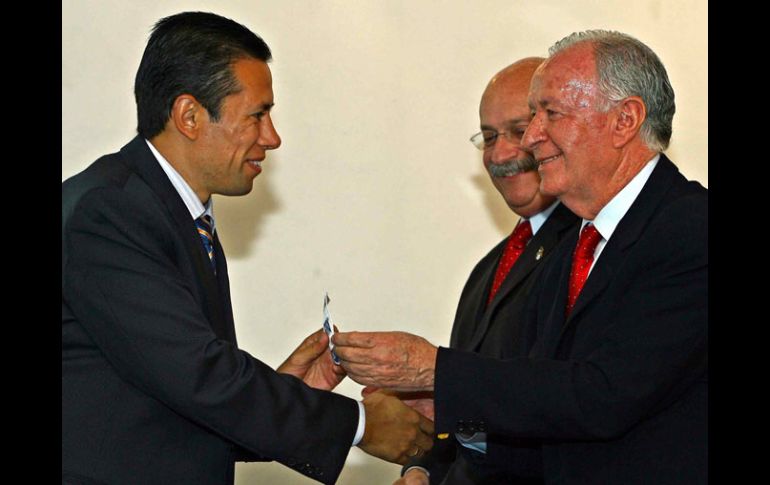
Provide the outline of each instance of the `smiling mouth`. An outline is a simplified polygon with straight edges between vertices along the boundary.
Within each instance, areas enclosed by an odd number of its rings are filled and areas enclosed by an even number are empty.
[[[261,169],[261,161],[257,160],[249,160],[247,163],[256,168]]]
[[[561,156],[561,154],[559,154],[553,156],[538,160],[538,164],[541,165],[541,166],[551,162],[552,161]]]

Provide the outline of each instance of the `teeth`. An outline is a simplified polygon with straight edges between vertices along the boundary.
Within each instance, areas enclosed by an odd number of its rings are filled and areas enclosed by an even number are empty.
[[[259,168],[261,168],[261,161],[249,161],[249,163]]]

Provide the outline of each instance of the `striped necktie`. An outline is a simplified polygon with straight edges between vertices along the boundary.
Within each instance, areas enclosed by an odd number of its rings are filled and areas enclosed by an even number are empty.
[[[212,222],[211,216],[203,215],[194,221],[204,247],[210,259],[211,264],[214,271],[216,274],[216,265],[214,252]]]

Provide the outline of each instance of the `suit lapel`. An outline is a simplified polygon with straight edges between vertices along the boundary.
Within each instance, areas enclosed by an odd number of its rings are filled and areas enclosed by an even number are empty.
[[[538,298],[542,302],[538,308],[538,313],[542,313],[542,317],[538,316],[538,331],[541,335],[536,344],[533,353],[538,356],[552,357],[560,338],[564,326],[567,295],[567,289],[571,267],[571,256],[577,243],[579,232],[579,225],[576,225],[564,239],[551,258],[553,266],[548,275],[543,275],[549,279],[542,286],[542,292]]]
[[[227,339],[234,332],[225,315],[225,306],[222,300],[216,277],[211,267],[211,263],[202,245],[194,223],[186,206],[142,138],[138,136],[121,149],[121,155],[126,164],[133,166],[135,170],[157,195],[167,210],[170,218],[189,256],[197,277],[197,283],[202,285],[205,298],[203,309],[218,337]],[[217,238],[214,239],[217,250],[217,264],[223,266],[222,276],[226,279],[227,275],[225,257]]]
[[[567,208],[559,204],[527,246],[506,277],[500,289],[490,304],[482,314],[480,323],[476,326],[476,330],[468,346],[468,350],[475,350],[484,338],[497,308],[532,272],[556,246],[562,234],[575,224],[578,219]],[[487,288],[487,292],[483,296],[481,309],[483,310],[491,280],[491,276]],[[496,268],[496,263],[492,270],[492,275]]]
[[[221,301],[224,306],[224,317],[225,323],[224,327],[226,332],[225,339],[237,346],[232,308],[231,303],[228,272],[226,259],[224,251],[220,243],[218,233],[214,234],[214,244],[217,257],[216,256],[217,274],[216,272],[217,286],[221,297]]]
[[[476,278],[468,283],[473,289],[463,296],[457,310],[463,314],[458,314],[458,321],[454,324],[449,346],[462,350],[473,350],[472,345],[479,326],[483,324],[486,312],[486,303],[499,259],[507,242],[507,238],[502,241],[485,257],[486,263]],[[470,318],[464,317],[471,314]]]
[[[612,279],[619,265],[625,258],[625,254],[639,238],[663,198],[663,194],[670,188],[678,171],[674,165],[665,155],[661,154],[659,162],[636,199],[619,223],[592,270],[576,302],[572,312],[562,327],[560,334],[560,338],[587,307],[599,297]],[[561,280],[566,305],[566,288],[569,277],[569,270],[565,278]],[[572,249],[578,243],[575,239]]]

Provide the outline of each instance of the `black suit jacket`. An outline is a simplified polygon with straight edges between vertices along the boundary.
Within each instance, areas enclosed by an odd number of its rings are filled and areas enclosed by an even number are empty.
[[[546,260],[558,243],[580,219],[560,203],[533,237],[512,268],[489,306],[487,300],[498,263],[508,239],[504,239],[477,263],[466,282],[459,301],[449,344],[453,348],[498,358],[507,358],[526,355],[532,342],[525,342],[521,324],[528,295]],[[488,441],[487,448],[495,448],[495,454],[507,455],[506,467],[498,467],[486,460],[486,456],[459,445],[453,437],[447,440],[436,440],[433,452],[420,459],[411,461],[406,467],[418,465],[430,470],[432,483],[440,483],[446,474],[446,483],[525,483],[523,479],[542,476],[542,468],[539,444],[522,440]]]
[[[310,388],[292,376],[282,375],[237,347],[229,291],[226,261],[218,237],[214,238],[218,273],[214,273],[187,208],[142,139],[137,137],[118,152],[101,158],[84,171],[62,183],[62,481],[99,481],[111,484],[214,484],[233,483],[234,461],[276,460],[323,483],[335,482],[351,446],[358,420],[357,404],[350,398]]]
[[[534,346],[528,358],[494,359],[463,351],[441,348],[437,356],[436,385],[436,432],[455,432],[459,426],[484,428],[492,435],[542,441],[545,483],[588,484],[684,484],[707,482],[707,322],[708,232],[707,215],[708,191],[696,182],[688,182],[664,155],[608,242],[593,269],[569,318],[565,320],[565,307],[572,252],[578,239],[578,229],[573,230],[547,261],[527,309],[527,329],[535,329]]]

